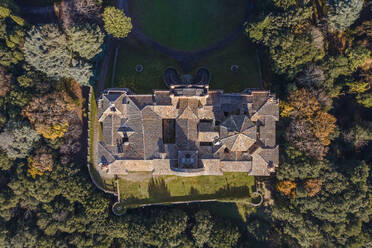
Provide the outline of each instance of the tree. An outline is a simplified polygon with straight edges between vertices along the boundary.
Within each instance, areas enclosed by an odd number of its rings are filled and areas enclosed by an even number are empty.
[[[10,89],[10,84],[12,76],[12,74],[8,73],[6,69],[2,66],[0,66],[0,97],[1,97],[5,96]]]
[[[324,55],[323,51],[315,47],[313,43],[311,38],[307,35],[297,35],[289,34],[287,35],[283,34],[280,38],[280,45],[274,47],[270,47],[270,55],[273,61],[273,69],[276,73],[285,75],[289,78],[293,78],[300,70],[304,65],[311,62],[315,62],[321,59]]]
[[[23,60],[23,55],[20,48],[22,46],[24,39],[24,31],[23,29],[24,23],[23,19],[13,13],[14,4],[10,3],[8,4],[3,0],[0,7],[0,65],[7,67],[18,63]]]
[[[328,152],[328,147],[322,144],[322,143],[314,134],[312,125],[310,121],[305,119],[293,119],[290,123],[286,130],[286,138],[290,145],[291,145],[310,156],[319,159],[323,158]]]
[[[114,7],[106,7],[103,14],[102,15],[104,23],[104,26],[107,33],[112,35],[117,38],[125,38],[130,32],[132,28],[131,18],[126,16],[121,10],[117,9]]]
[[[273,207],[273,211],[272,215],[274,220],[279,222],[278,226],[284,235],[291,238],[302,247],[312,247],[316,245],[323,247],[351,247],[357,240],[353,239],[362,232],[362,223],[368,215],[368,190],[367,181],[369,168],[366,163],[359,161],[344,161],[345,165],[349,168],[347,173],[342,174],[335,169],[337,165],[333,164],[326,160],[320,161],[321,167],[316,166],[316,173],[311,173],[302,174],[301,172],[290,180],[301,180],[305,177],[305,190],[306,188],[306,182],[312,182],[311,190],[317,191],[315,196],[301,197],[289,200],[284,196],[280,194],[275,195],[278,199]],[[293,159],[287,158],[286,162],[291,164],[288,166],[278,168],[278,174],[285,176],[288,169],[297,170],[298,164],[298,159],[305,159],[297,156]],[[315,165],[320,162],[310,161]],[[309,167],[310,170],[315,167]],[[320,186],[322,190],[318,190]],[[283,169],[287,171],[280,171]]]
[[[314,196],[321,190],[322,182],[320,179],[307,179],[305,182],[305,188],[307,192],[309,197],[313,197]]]
[[[292,181],[292,182],[305,180],[309,178],[319,178],[324,169],[328,166],[328,160],[317,160],[305,154],[305,153],[294,147],[286,145],[283,149],[280,154],[281,165],[279,170],[277,170],[276,176],[279,181]]]
[[[315,91],[310,91],[304,88],[302,88],[292,92],[288,98],[288,102],[284,102],[282,105],[282,116],[287,116],[293,119],[287,128],[286,135],[287,140],[294,146],[310,155],[320,159],[325,155],[327,149],[326,148],[330,143],[331,138],[336,134],[336,118],[324,110],[325,105],[318,101],[319,94]]]
[[[98,54],[102,52],[102,46],[104,39],[104,35],[98,25],[85,24],[84,26],[74,26],[67,30],[67,34],[69,43],[69,48],[74,52],[78,53],[81,57],[89,60],[93,58]]]
[[[8,170],[12,167],[13,163],[13,161],[7,156],[6,152],[5,152],[2,150],[0,150],[0,170]]]
[[[349,87],[348,92],[348,93],[355,94],[360,94],[365,92],[370,89],[370,86],[368,82],[359,81],[355,81],[353,82],[349,82],[345,84]]]
[[[303,71],[299,73],[300,74],[296,76],[296,81],[300,86],[310,88],[321,88],[324,81],[325,81],[325,77],[324,72],[321,67],[314,64],[309,64],[305,66]]]
[[[359,47],[349,47],[345,52],[346,55],[349,61],[349,66],[351,71],[355,71],[355,70],[363,65],[370,57],[371,53],[367,48]]]
[[[363,0],[329,0],[327,1],[328,13],[328,18],[330,23],[332,27],[338,30],[344,30],[350,26],[354,23],[356,19],[358,19],[363,6]]]
[[[303,7],[301,8],[291,9],[285,12],[281,12],[273,15],[268,15],[262,20],[258,22],[247,24],[245,31],[247,35],[257,43],[261,43],[268,47],[273,48],[277,46],[280,46],[283,39],[282,36],[293,36],[293,30],[297,27],[306,26],[306,24],[312,16],[313,12],[312,8],[308,7]],[[302,34],[306,33],[304,30],[296,34]]]
[[[60,31],[57,25],[53,24],[42,25],[34,26],[28,33],[24,47],[25,57],[27,62],[38,70],[44,73],[49,77],[55,79],[68,78],[72,78],[83,85],[88,85],[93,73],[91,70],[91,65],[82,61],[78,58],[73,58],[67,41],[66,35]]]
[[[345,133],[344,137],[347,141],[351,141],[354,145],[355,147],[359,148],[365,146],[368,142],[372,140],[372,122],[368,122],[364,121],[352,126],[352,128]]]
[[[52,171],[54,162],[53,157],[52,151],[44,147],[41,147],[35,151],[33,156],[32,157],[28,157],[28,163],[29,169],[28,171],[34,179],[37,175],[41,176],[43,175],[45,171]]]
[[[69,113],[73,108],[73,101],[71,97],[65,92],[52,92],[41,97],[35,96],[26,107],[22,111],[23,115],[27,117],[34,126],[36,131],[44,137],[53,141],[58,138],[63,137],[67,130],[69,125]]]
[[[240,234],[237,227],[232,225],[231,223],[225,220],[221,219],[216,219],[214,225],[208,242],[207,245],[212,248],[219,248],[236,247],[237,244],[240,237]]]
[[[296,0],[273,0],[274,4],[278,7],[280,7],[284,9],[287,9],[297,4]]]
[[[94,75],[92,71],[92,65],[81,60],[77,60],[73,59],[70,67],[68,68],[68,72],[70,76],[82,85],[90,86],[91,79],[93,76]]]
[[[283,194],[287,196],[292,195],[290,196],[295,197],[295,191],[294,191],[296,188],[296,183],[289,181],[280,181],[277,185],[277,190],[283,193]]]
[[[372,106],[372,93],[368,92],[367,93],[361,94],[357,96],[357,102],[367,108],[371,108]]]
[[[0,148],[7,152],[8,157],[13,159],[18,158],[22,158],[26,157],[33,148],[34,144],[40,139],[39,135],[30,127],[26,123],[22,122],[17,122],[9,121],[6,126],[2,133],[0,133]]]
[[[200,211],[195,214],[195,224],[191,231],[191,232],[196,244],[196,246],[201,248],[205,246],[205,244],[209,241],[211,233],[213,226],[212,217],[208,211]]]
[[[283,74],[287,78],[292,79],[302,68],[306,63],[315,62],[323,58],[324,54],[323,46],[319,46],[319,42],[314,44],[314,38],[318,39],[318,36],[312,35],[313,32],[306,31],[309,26],[308,22],[313,13],[312,8],[308,7],[302,7],[304,8],[290,9],[284,13],[280,13],[267,16],[261,21],[247,25],[245,30],[249,37],[255,41],[255,42],[263,44],[268,47],[273,66],[273,71],[279,74]]]
[[[89,18],[91,18],[97,16],[102,4],[102,0],[76,0],[75,2],[74,0],[74,5],[77,12]]]
[[[267,241],[271,239],[269,231],[271,227],[270,223],[264,219],[258,218],[255,216],[247,221],[247,229],[248,233],[254,237],[256,241],[262,242]]]
[[[67,42],[66,36],[61,32],[56,24],[46,24],[32,27],[27,36],[24,46],[25,60],[35,68],[50,77],[56,79],[63,78],[69,75],[66,71],[69,67],[71,56],[66,46]]]

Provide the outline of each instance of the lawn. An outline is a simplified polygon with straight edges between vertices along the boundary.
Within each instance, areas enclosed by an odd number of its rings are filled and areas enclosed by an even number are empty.
[[[111,81],[113,65],[110,66],[105,86],[106,88],[115,87],[128,87],[138,94],[151,93],[153,89],[161,89],[165,88],[163,80],[163,72],[169,66],[176,67],[182,75],[182,73],[177,62],[173,59],[137,41],[134,37],[131,36],[121,41],[116,67],[116,73],[113,85],[111,85]],[[195,71],[200,67],[206,67],[211,73],[211,80],[210,85],[211,89],[222,89],[226,92],[239,92],[247,88],[259,88],[261,87],[255,46],[242,34],[240,37],[228,45],[228,46],[203,57],[198,61],[194,63]],[[144,66],[143,72],[136,72],[135,67],[138,63]],[[233,73],[230,69],[231,65],[239,65],[239,70]]]
[[[206,176],[188,177],[168,176],[152,177],[150,173],[134,173],[131,175],[120,178],[120,193],[122,200],[129,205],[134,204],[140,204],[166,202],[199,200],[216,199],[230,201],[240,199],[249,201],[249,197],[254,189],[251,188],[255,185],[254,177],[241,173],[226,173],[222,176]]]
[[[239,92],[247,88],[260,88],[261,86],[259,76],[259,72],[255,46],[242,34],[238,39],[234,41],[225,48],[214,52],[203,58],[196,64],[196,67],[205,67],[211,72],[211,80],[210,85],[211,89],[222,89],[226,92]],[[238,65],[239,67],[238,71],[234,72],[230,70],[231,65]]]
[[[141,43],[131,36],[121,41],[117,59],[117,64],[116,73],[113,87],[126,87],[139,94],[148,93],[152,93],[152,89],[161,89],[165,88],[163,80],[163,73],[168,66],[178,67],[177,62],[171,58],[166,56],[155,50]],[[111,65],[105,85],[106,89],[111,87],[112,66]],[[135,68],[137,64],[141,64],[144,68],[142,72],[136,72]]]
[[[93,155],[94,153],[93,148],[94,144],[94,139],[95,127],[97,116],[97,106],[94,91],[92,88],[92,93],[89,100],[90,104],[90,112],[89,121],[90,119],[89,126],[89,150],[88,152],[89,156],[89,160],[88,162],[92,164],[94,163]]]
[[[133,21],[141,31],[160,43],[175,49],[184,50],[194,50],[206,48],[213,43],[223,39],[231,33],[244,22],[247,6],[247,0],[207,0],[209,1],[193,0],[129,0],[129,11]]]

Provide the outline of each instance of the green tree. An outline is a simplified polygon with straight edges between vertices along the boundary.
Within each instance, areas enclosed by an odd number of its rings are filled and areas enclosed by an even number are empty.
[[[107,33],[112,35],[117,38],[125,38],[131,31],[132,27],[131,18],[126,16],[121,10],[117,9],[114,7],[106,7],[103,14],[102,15],[104,23],[104,26]]]
[[[6,152],[5,152],[2,150],[0,150],[0,170],[8,170],[12,167],[13,163],[13,161],[7,156]]]
[[[367,93],[361,94],[357,96],[357,102],[367,108],[371,108],[372,106],[372,93],[368,92]]]
[[[269,231],[271,227],[269,222],[263,219],[255,218],[256,219],[251,219],[247,221],[247,229],[248,233],[252,235],[255,239],[256,240],[260,242],[266,241],[270,239],[270,235]]]
[[[331,24],[333,28],[340,30],[344,30],[355,22],[355,20],[359,18],[359,15],[363,7],[363,0],[328,0],[327,2],[328,12],[328,16],[330,23]]]
[[[196,244],[196,246],[202,248],[209,241],[212,229],[213,229],[213,222],[212,217],[208,211],[200,211],[195,214],[195,224],[191,231],[191,232]]]
[[[78,53],[81,57],[89,60],[93,58],[98,54],[102,52],[102,46],[104,39],[104,34],[101,30],[98,25],[86,24],[82,26],[74,26],[67,30],[68,41],[69,43],[69,48],[74,52]]]
[[[349,66],[351,71],[355,71],[358,67],[362,66],[370,57],[371,53],[367,48],[361,47],[351,47],[346,50],[346,55],[349,61]]]
[[[208,242],[208,246],[212,248],[221,248],[236,247],[237,244],[240,237],[240,234],[238,228],[227,221],[220,219],[216,219],[211,232],[210,238]]]
[[[2,66],[0,66],[0,97],[1,97],[5,96],[10,89],[10,85],[12,76],[12,74],[7,72],[6,68]]]
[[[24,45],[24,49],[26,61],[35,68],[53,79],[72,78],[83,85],[88,85],[93,75],[92,66],[78,58],[73,58],[70,48],[68,45],[68,41],[65,34],[61,32],[57,25],[53,24],[47,24],[35,26],[28,32],[28,36]]]
[[[273,69],[276,73],[285,75],[289,78],[293,78],[303,67],[307,63],[319,61],[324,56],[324,52],[315,47],[310,36],[308,35],[304,35],[284,34],[278,39],[280,40],[279,45],[274,47],[270,47],[270,54],[273,61]]]
[[[288,9],[288,8],[296,5],[297,1],[295,0],[273,0],[274,4],[278,7],[280,7],[284,9]]]
[[[322,48],[313,42],[314,38],[311,32],[307,31],[307,24],[313,13],[312,8],[308,7],[303,7],[296,9],[290,9],[282,14],[282,12],[267,16],[261,21],[247,25],[245,30],[249,37],[258,43],[268,46],[274,72],[285,75],[288,79],[293,79],[296,73],[300,71],[306,63],[315,62],[323,58],[324,54],[323,48]]]
[[[92,69],[92,65],[81,60],[77,60],[73,59],[71,65],[68,69],[68,72],[70,76],[82,85],[86,85],[89,86],[92,78],[94,75]]]
[[[61,32],[56,24],[48,24],[44,25],[34,26],[28,33],[24,46],[25,60],[36,69],[44,73],[49,77],[57,79],[69,76],[65,69],[68,69],[71,57],[70,53],[66,47],[67,43],[66,36]]]
[[[0,4],[0,65],[8,67],[17,63],[23,60],[23,56],[20,47],[22,46],[24,39],[24,31],[23,29],[24,23],[23,19],[18,16],[14,15],[12,8],[14,8],[14,4],[9,4],[5,1]]]
[[[370,141],[372,140],[372,122],[363,121],[363,122],[358,123],[351,128],[346,135],[347,139],[353,142],[356,147],[361,147],[365,145]]]

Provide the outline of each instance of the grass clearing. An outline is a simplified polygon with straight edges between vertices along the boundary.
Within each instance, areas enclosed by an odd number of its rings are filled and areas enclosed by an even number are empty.
[[[131,36],[121,41],[117,59],[115,80],[114,81],[114,87],[129,88],[136,93],[140,94],[147,93],[152,93],[152,89],[164,89],[165,87],[163,80],[163,73],[168,66],[178,68],[177,62],[171,58],[166,56],[155,50],[141,43]],[[112,66],[109,71],[109,75],[106,81],[106,88],[111,88]],[[142,72],[136,72],[135,67],[138,64],[143,65],[144,69]]]
[[[184,50],[194,50],[206,48],[213,43],[221,40],[232,32],[243,23],[246,14],[247,4],[247,0],[210,0],[206,1],[196,0],[189,0],[185,1],[175,0],[131,0],[129,3],[129,11],[134,22],[142,32],[149,36],[160,43],[175,49]]]
[[[211,89],[222,89],[226,92],[239,92],[247,88],[261,88],[258,63],[256,55],[256,47],[242,34],[238,39],[234,41],[226,47],[220,50],[214,52],[202,58],[194,64],[195,69],[194,74],[199,67],[205,67],[211,72],[211,80],[210,85]],[[133,37],[129,37],[121,42],[117,60],[117,65],[115,78],[113,87],[126,87],[139,94],[151,94],[153,89],[164,89],[165,87],[163,80],[163,73],[168,66],[176,67],[180,73],[183,73],[178,64],[175,60],[153,49],[142,44]],[[106,82],[105,88],[111,88],[112,67],[111,65]],[[144,68],[143,72],[136,72],[134,67],[138,64],[142,64]],[[239,70],[233,73],[230,69],[231,65],[239,65]]]
[[[237,199],[250,201],[249,198],[253,191],[255,180],[253,176],[249,176],[243,173],[226,173],[222,176],[206,176],[188,177],[168,176],[152,177],[150,173],[132,173],[132,175],[120,178],[120,190],[121,198],[128,204],[140,204],[166,202],[199,200],[218,199],[224,201],[232,201]]]
[[[97,117],[97,108],[95,96],[93,89],[91,90],[93,91],[89,100],[90,104],[90,112],[89,121],[90,119],[89,126],[89,152],[88,150],[89,156],[89,163],[93,164],[94,162],[93,155],[94,153],[93,148],[94,150],[94,141],[95,125]]]
[[[239,92],[247,88],[259,88],[261,87],[259,75],[259,67],[257,59],[255,46],[242,34],[238,39],[234,41],[225,48],[214,52],[209,55],[202,58],[196,65],[198,67],[205,67],[211,72],[211,80],[210,85],[211,89],[222,89],[226,92]],[[232,72],[230,69],[231,65],[238,65],[239,67],[238,72]]]

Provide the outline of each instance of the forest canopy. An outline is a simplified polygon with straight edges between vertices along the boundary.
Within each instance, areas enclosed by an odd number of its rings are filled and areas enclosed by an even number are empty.
[[[59,10],[53,21],[41,21],[26,14],[26,1],[1,0],[0,8],[0,247],[93,247],[97,248],[122,247],[197,247],[205,248],[256,247],[370,247],[372,243],[372,181],[371,175],[372,153],[372,2],[360,0],[272,0],[254,1],[244,27],[247,43],[252,42],[260,59],[263,85],[280,99],[280,120],[277,127],[277,142],[280,146],[280,162],[275,174],[264,178],[256,177],[257,183],[267,185],[264,206],[255,209],[243,206],[245,217],[238,221],[229,217],[227,211],[213,211],[214,204],[196,204],[128,209],[122,217],[114,215],[111,208],[117,198],[101,191],[92,183],[87,166],[87,142],[88,92],[97,80],[105,55],[109,53],[112,44],[119,39],[124,39],[133,29],[132,19],[108,1],[97,0],[39,1]]]

